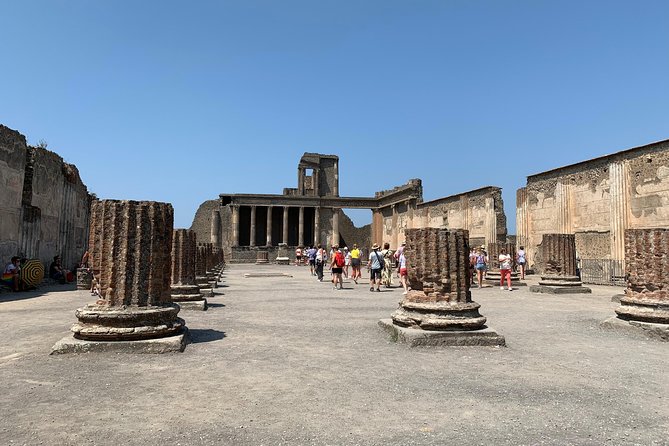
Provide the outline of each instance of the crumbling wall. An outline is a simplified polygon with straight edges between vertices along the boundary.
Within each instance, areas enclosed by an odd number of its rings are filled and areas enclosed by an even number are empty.
[[[39,259],[48,266],[54,255],[60,255],[65,266],[71,269],[76,265],[87,248],[88,238],[89,213],[91,197],[75,166],[64,162],[59,155],[43,148],[28,146],[23,135],[0,124],[0,182],[4,187],[0,199],[0,253],[3,262],[13,255]]]

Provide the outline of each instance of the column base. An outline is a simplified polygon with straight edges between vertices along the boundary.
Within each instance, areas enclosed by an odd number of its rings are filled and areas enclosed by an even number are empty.
[[[175,335],[161,338],[153,339],[130,341],[94,341],[78,339],[71,336],[67,336],[56,343],[52,348],[51,354],[85,353],[94,352],[131,353],[156,354],[183,352],[187,344],[191,342],[188,330],[184,328],[182,333]]]
[[[175,301],[179,306],[182,310],[188,310],[207,311],[208,305],[206,298],[201,300],[185,301]]]
[[[530,291],[536,293],[559,294],[572,294],[589,293],[593,292],[590,288],[582,286],[582,283],[577,276],[542,276],[541,280],[538,285],[534,285],[530,286]]]
[[[658,339],[662,341],[669,342],[669,324],[661,324],[644,322],[629,320],[623,320],[615,316],[614,316],[600,323],[601,328],[612,331],[625,333],[640,334],[650,338]]]
[[[488,327],[478,330],[435,331],[401,327],[394,324],[392,319],[381,319],[378,324],[381,328],[389,334],[392,341],[408,345],[410,347],[437,346],[505,346],[505,338],[497,333],[494,329]]]

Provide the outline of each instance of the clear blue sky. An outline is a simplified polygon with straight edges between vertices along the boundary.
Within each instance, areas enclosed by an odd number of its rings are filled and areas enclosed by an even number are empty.
[[[339,155],[341,195],[366,196],[421,177],[426,201],[492,184],[503,188],[510,234],[515,232],[515,193],[528,175],[669,137],[669,1],[388,1],[63,1],[0,0],[2,59],[0,71],[0,122],[25,134],[32,145],[46,139],[49,148],[77,166],[90,191],[102,198],[141,199],[171,202],[175,209],[175,227],[189,227],[198,204],[221,193],[280,193],[284,187],[296,187],[296,165],[304,151]],[[353,216],[359,225],[371,221],[370,211]]]

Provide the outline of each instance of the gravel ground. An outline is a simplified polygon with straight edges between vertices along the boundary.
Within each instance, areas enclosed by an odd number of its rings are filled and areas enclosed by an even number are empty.
[[[26,444],[67,445],[220,445],[400,445],[570,445],[669,445],[669,344],[637,335],[600,330],[598,323],[615,314],[611,296],[620,292],[619,288],[593,287],[593,295],[532,295],[525,286],[510,292],[495,288],[473,289],[473,299],[481,304],[490,326],[506,337],[507,347],[410,348],[391,343],[377,325],[378,320],[389,316],[402,296],[399,288],[371,294],[368,285],[346,282],[347,290],[333,291],[329,283],[317,283],[305,267],[230,265],[207,312],[181,311],[194,339],[182,354],[157,355],[97,353],[48,356],[52,345],[67,334],[76,308],[92,300],[89,293],[52,287],[39,294],[0,294],[1,334],[4,341],[0,347],[0,445]],[[287,272],[294,277],[245,278],[243,273],[258,271]]]

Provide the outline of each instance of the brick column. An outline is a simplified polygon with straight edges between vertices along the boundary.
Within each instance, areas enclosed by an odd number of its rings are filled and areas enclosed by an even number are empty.
[[[232,223],[233,237],[232,246],[239,246],[239,205],[231,205],[232,217]]]
[[[267,214],[266,235],[266,245],[268,246],[272,246],[272,211],[273,207],[271,206],[267,206]]]
[[[256,246],[256,206],[254,205],[255,206],[251,206],[250,229],[250,246]]]
[[[299,216],[298,235],[298,245],[300,246],[304,246],[304,207],[300,206],[302,207],[299,207]]]
[[[288,233],[289,207],[285,206],[284,205],[283,212],[283,240],[282,242],[287,245],[288,245]]]
[[[203,302],[203,297],[198,286],[195,281],[196,245],[196,235],[194,231],[183,229],[176,229],[174,233],[172,247],[172,266],[171,275],[172,279],[171,290],[171,295],[172,301],[180,303],[180,306],[186,305],[191,308],[206,309],[206,303]],[[197,302],[201,304],[195,306],[189,305],[185,302]]]
[[[212,211],[211,226],[211,242],[214,246],[221,247],[221,223],[220,212],[217,210]]]
[[[419,336],[415,343],[420,343],[432,336],[431,345],[443,344],[450,345],[504,345],[504,338],[493,331],[485,327],[486,319],[479,312],[480,305],[471,300],[468,231],[460,229],[450,230],[440,228],[406,229],[406,241],[405,254],[408,264],[409,280],[411,288],[392,317],[393,325],[412,329],[403,331],[394,331],[404,338]],[[438,332],[447,332],[453,334],[445,337]]]
[[[79,309],[75,313],[79,321],[72,328],[75,338],[96,341],[117,340],[133,340],[164,337],[180,333],[185,325],[183,320],[177,317],[180,308],[171,302],[170,296],[173,211],[172,206],[166,203],[108,200],[92,202],[91,213],[89,248],[92,269],[99,283],[100,299],[95,303]]]
[[[543,234],[540,248],[543,267],[542,278],[550,276],[558,276],[577,277],[577,271],[575,241],[575,236],[572,234]]]
[[[656,229],[629,229],[625,231],[625,239],[627,286],[624,296],[621,300],[621,304],[615,311],[620,319],[624,320],[660,324],[669,324],[669,229]],[[665,325],[665,335],[669,332],[669,328]]]

